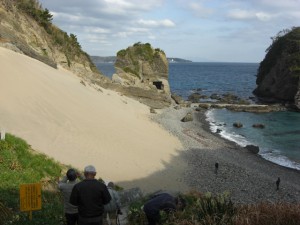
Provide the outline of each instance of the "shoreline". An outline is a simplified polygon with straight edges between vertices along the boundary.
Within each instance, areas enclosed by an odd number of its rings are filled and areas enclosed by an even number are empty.
[[[211,133],[208,120],[206,122],[205,110],[197,112],[192,108],[183,108],[178,110],[171,108],[161,110],[157,115],[152,116],[152,119],[157,122],[172,134],[179,138],[184,148],[183,152],[180,156],[187,166],[183,174],[183,182],[188,186],[188,190],[196,190],[204,193],[209,192],[216,194],[229,193],[233,201],[239,203],[252,203],[264,201],[279,202],[277,201],[296,202],[300,202],[300,171],[278,165],[250,152],[232,141],[224,139],[219,134]],[[193,112],[194,121],[185,123],[179,121],[185,116],[187,112]],[[281,180],[278,192],[275,183],[279,176]],[[218,162],[219,166],[218,172],[215,174],[215,163]],[[187,190],[178,190],[182,192]]]

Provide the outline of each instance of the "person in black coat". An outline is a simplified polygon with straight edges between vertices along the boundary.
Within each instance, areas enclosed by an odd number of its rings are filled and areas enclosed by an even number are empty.
[[[73,187],[70,198],[70,203],[73,205],[78,206],[79,221],[79,225],[102,225],[104,209],[104,205],[110,202],[111,198],[110,194],[106,186],[106,185],[95,179],[96,171],[95,166],[90,165],[84,168],[84,173],[85,179],[79,183],[78,183]]]
[[[171,195],[167,193],[161,193],[155,195],[151,198],[144,204],[143,209],[146,215],[148,221],[148,225],[155,225],[159,222],[160,218],[160,211],[162,210],[166,212],[167,213],[169,213],[178,209],[181,210],[185,207],[185,200],[179,197],[176,198]]]

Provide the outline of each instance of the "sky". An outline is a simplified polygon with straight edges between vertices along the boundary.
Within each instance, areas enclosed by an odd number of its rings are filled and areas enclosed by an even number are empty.
[[[164,51],[169,58],[174,57],[186,59],[196,62],[261,62],[265,56],[265,51],[272,42],[271,37],[275,36],[281,31],[296,26],[300,26],[300,0],[39,0],[43,8],[47,8],[53,16],[53,23],[69,34],[74,34],[85,52],[92,56],[115,56],[119,50],[124,49],[138,42],[151,44],[153,48],[158,48]]]

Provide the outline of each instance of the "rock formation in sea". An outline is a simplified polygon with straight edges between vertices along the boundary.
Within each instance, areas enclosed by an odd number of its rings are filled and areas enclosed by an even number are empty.
[[[162,108],[170,105],[171,101],[171,96],[168,78],[168,61],[164,52],[159,49],[155,49],[148,43],[145,44],[137,43],[125,49],[121,50],[117,53],[117,58],[115,64],[116,73],[112,77],[113,85],[110,85],[119,92],[127,96],[132,97],[149,106],[156,108]]]
[[[253,93],[263,101],[279,102],[284,103],[289,106],[293,106],[300,111],[300,37],[300,27],[294,27],[290,30],[286,30],[279,32],[277,36],[272,38],[273,42],[267,50],[267,53],[264,59],[260,64],[256,80],[257,86]]]

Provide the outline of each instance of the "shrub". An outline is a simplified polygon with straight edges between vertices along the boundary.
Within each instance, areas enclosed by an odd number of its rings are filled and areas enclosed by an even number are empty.
[[[220,195],[204,194],[194,191],[183,196],[187,203],[186,208],[182,211],[178,211],[168,214],[161,212],[161,219],[160,224],[165,225],[299,225],[300,217],[300,204],[282,203],[260,203],[249,205],[246,204],[236,205],[231,201],[228,192]],[[147,199],[145,198],[134,203],[129,207],[128,220],[130,225],[140,225],[147,224],[145,215],[141,208],[141,207]]]
[[[299,225],[300,217],[300,204],[295,204],[280,202],[278,203],[262,203],[250,205],[246,205],[239,207],[236,217],[234,221],[234,225]]]

